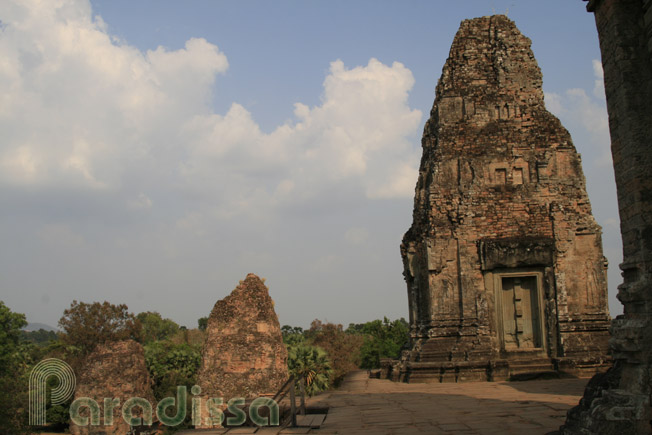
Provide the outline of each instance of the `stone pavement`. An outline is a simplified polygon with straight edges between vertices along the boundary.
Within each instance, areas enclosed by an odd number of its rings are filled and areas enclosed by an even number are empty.
[[[349,374],[340,388],[311,398],[307,404],[311,406],[328,406],[330,410],[320,429],[298,428],[287,428],[280,431],[274,428],[240,428],[209,433],[304,434],[370,434],[374,435],[395,434],[526,434],[530,435],[543,434],[556,430],[563,424],[567,410],[578,403],[588,379],[537,380],[517,382],[487,382],[432,384],[406,384],[377,379],[369,379],[366,371],[357,371]]]
[[[369,434],[498,434],[544,434],[558,429],[564,421],[567,410],[578,403],[588,379],[537,380],[517,382],[486,382],[431,384],[406,384],[377,379],[369,379],[364,371],[350,373],[340,389],[311,398],[310,405],[326,405],[330,407],[327,418],[321,428],[308,433]]]

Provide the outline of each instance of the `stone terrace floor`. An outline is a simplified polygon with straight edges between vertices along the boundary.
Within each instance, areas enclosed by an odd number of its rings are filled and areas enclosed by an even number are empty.
[[[298,428],[289,428],[279,431],[273,428],[262,428],[257,431],[244,427],[230,430],[210,432],[233,434],[239,433],[274,434],[306,433],[313,434],[401,434],[544,434],[558,429],[564,421],[567,410],[578,403],[588,379],[537,380],[517,382],[479,382],[452,384],[415,384],[395,383],[387,380],[369,379],[366,371],[357,371],[348,375],[340,389],[309,398],[308,405],[331,407],[320,429]]]

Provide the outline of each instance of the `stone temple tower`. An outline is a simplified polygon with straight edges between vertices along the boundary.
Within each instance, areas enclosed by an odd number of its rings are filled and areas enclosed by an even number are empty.
[[[412,227],[405,234],[401,248],[408,294],[412,347],[393,368],[392,377],[411,382],[437,382],[504,379],[517,374],[553,371],[587,375],[607,366],[609,314],[607,300],[606,263],[601,244],[601,229],[592,216],[579,156],[565,127],[545,108],[541,73],[530,47],[531,43],[507,17],[499,15],[462,21],[436,89],[436,99],[422,137],[423,152],[415,195]]]

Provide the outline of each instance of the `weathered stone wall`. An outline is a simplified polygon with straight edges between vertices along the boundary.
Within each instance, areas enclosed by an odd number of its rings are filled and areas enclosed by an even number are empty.
[[[652,179],[651,175],[652,161],[652,0],[605,0],[588,2],[588,10],[594,12],[599,36],[604,72],[605,85],[623,241],[623,282],[619,287],[618,299],[624,304],[624,314],[613,320],[610,345],[615,365],[606,375],[593,378],[579,406],[570,411],[566,424],[560,431],[566,434],[593,434],[652,433],[650,399],[652,391]]]
[[[210,398],[222,398],[225,405],[230,399],[241,397],[247,399],[276,393],[289,376],[287,366],[287,351],[283,343],[279,322],[268,289],[260,278],[253,274],[248,274],[245,280],[240,282],[230,295],[216,303],[209,317],[206,330],[206,340],[203,351],[201,367],[198,376],[198,383],[201,388],[202,402],[205,406]],[[202,423],[199,427],[210,427],[215,426],[206,422],[209,412],[207,407],[202,413]]]
[[[78,426],[71,422],[70,429],[72,435],[96,435],[105,434],[124,435],[130,431],[130,427],[122,417],[122,407],[126,401],[132,398],[145,398],[153,407],[153,420],[156,421],[156,404],[152,390],[152,382],[147,371],[142,345],[132,340],[116,342],[109,342],[99,345],[85,360],[78,375],[74,399],[90,398],[96,401],[100,407],[100,426]],[[104,416],[105,405],[103,398],[117,398],[121,402],[113,408],[113,425],[107,425]],[[139,408],[134,408],[134,416],[143,416]],[[87,416],[87,409],[82,411],[82,415]]]
[[[503,360],[553,358],[558,367],[570,371],[601,366],[606,356],[608,315],[606,281],[606,264],[601,245],[601,230],[592,216],[579,156],[566,129],[544,107],[541,73],[530,47],[531,43],[507,17],[501,15],[462,21],[436,89],[436,98],[422,138],[423,153],[416,190],[412,226],[406,234],[401,247],[408,293],[413,349],[404,359],[404,378],[450,380],[483,379],[506,376],[505,369],[495,369]],[[532,315],[537,317],[541,330],[532,349],[509,353],[505,345],[501,315],[500,288],[502,278],[521,273],[537,279],[539,301],[532,302]]]

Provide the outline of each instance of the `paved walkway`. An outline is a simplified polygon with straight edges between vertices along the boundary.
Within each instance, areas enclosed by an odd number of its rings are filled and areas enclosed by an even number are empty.
[[[481,382],[450,384],[408,384],[368,378],[364,371],[350,373],[340,389],[311,398],[310,403],[328,405],[330,409],[322,428],[309,433],[368,434],[516,434],[543,434],[558,429],[563,422],[568,409],[578,403],[588,379],[537,380],[518,382]]]
[[[588,379],[537,380],[517,382],[480,382],[452,384],[408,384],[368,378],[366,370],[350,373],[340,388],[309,399],[308,406],[329,406],[328,414],[320,429],[298,428],[287,428],[280,431],[276,428],[241,428],[210,431],[205,434],[277,434],[340,434],[345,435],[368,434],[376,435],[393,434],[401,435],[420,434],[522,434],[531,435],[544,434],[556,430],[563,424],[567,410],[578,403]]]

